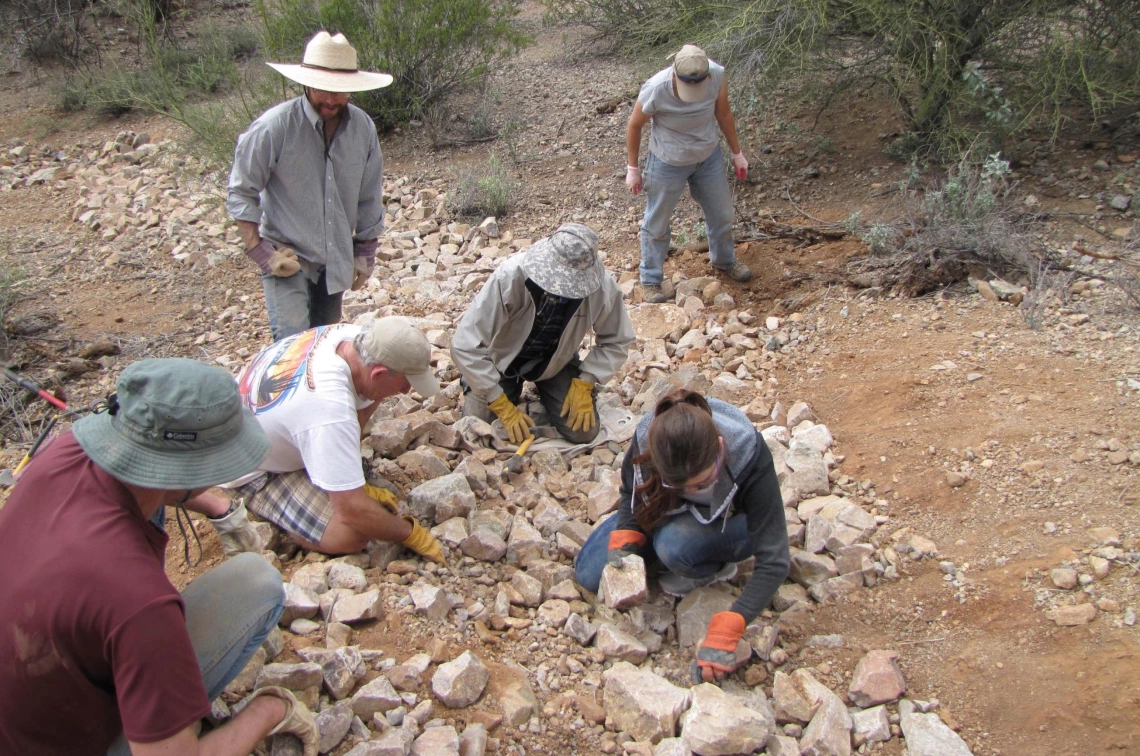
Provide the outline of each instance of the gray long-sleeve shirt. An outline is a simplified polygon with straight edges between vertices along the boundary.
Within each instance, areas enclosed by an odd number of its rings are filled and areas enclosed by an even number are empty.
[[[314,281],[320,266],[325,266],[328,290],[331,295],[349,288],[353,280],[353,241],[378,238],[384,227],[384,208],[382,200],[383,159],[374,124],[365,112],[349,103],[326,154],[322,120],[304,96],[277,105],[259,116],[238,139],[227,195],[227,209],[232,219],[259,223],[261,236],[276,244],[290,246],[306,264]]]

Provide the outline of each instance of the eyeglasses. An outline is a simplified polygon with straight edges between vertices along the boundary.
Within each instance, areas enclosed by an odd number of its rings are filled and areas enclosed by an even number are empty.
[[[673,485],[666,483],[662,480],[660,484],[665,489],[680,491],[696,491],[714,484],[719,479],[723,460],[723,447],[718,454],[715,465],[713,475],[699,484],[691,484],[687,483],[679,485]]]
[[[692,77],[685,76],[675,72],[678,79],[683,82],[689,84],[696,84],[701,82],[708,78],[709,74],[708,72],[698,76]]]

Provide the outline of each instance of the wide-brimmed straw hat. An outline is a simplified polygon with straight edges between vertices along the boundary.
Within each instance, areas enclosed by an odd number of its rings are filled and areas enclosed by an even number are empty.
[[[121,481],[146,488],[172,490],[204,488],[231,481],[253,472],[269,453],[269,441],[250,411],[243,407],[236,382],[227,371],[188,358],[146,359],[127,366],[116,383],[116,393],[109,399],[107,409],[82,418],[73,425],[74,436],[85,452],[100,468]]]
[[[709,82],[709,60],[705,51],[695,45],[686,44],[674,56],[673,71],[677,94],[679,99],[687,103],[699,102],[707,97]]]
[[[357,53],[342,33],[332,36],[322,29],[307,43],[302,64],[266,63],[288,78],[305,86],[330,92],[347,93],[378,89],[391,85],[394,77],[385,73],[359,71],[357,67]]]
[[[524,252],[521,266],[528,277],[544,290],[558,296],[574,299],[583,299],[598,290],[601,286],[605,271],[597,253],[598,235],[588,226],[578,223],[566,223],[559,227],[555,233],[536,242]]]

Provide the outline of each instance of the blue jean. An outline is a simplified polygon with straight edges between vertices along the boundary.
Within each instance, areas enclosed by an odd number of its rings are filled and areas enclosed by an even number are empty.
[[[213,702],[242,670],[276,624],[282,613],[284,597],[281,574],[258,554],[242,553],[231,558],[192,581],[182,593],[186,618],[186,628],[191,640],[209,699]],[[109,756],[127,756],[131,753],[125,738],[121,735],[108,752]]]
[[[746,515],[742,513],[730,517],[726,526],[723,519],[704,526],[688,512],[672,516],[651,535],[652,552],[665,569],[687,578],[703,578],[712,576],[730,562],[744,561],[753,555],[754,549],[748,532]],[[610,533],[616,529],[617,515],[611,517],[593,530],[578,555],[575,564],[576,579],[580,586],[592,592],[597,592],[603,570],[606,566]],[[648,557],[643,548],[641,554]]]
[[[323,267],[316,283],[310,281],[303,270],[289,277],[278,277],[271,274],[262,274],[262,281],[269,321],[274,341],[280,340],[317,326],[335,324],[341,320],[343,291],[330,295],[327,290],[326,273]]]
[[[641,251],[640,280],[642,284],[661,285],[663,278],[663,265],[668,252],[670,237],[670,219],[687,183],[693,198],[700,206],[704,215],[710,247],[710,259],[713,266],[722,269],[730,268],[736,262],[732,233],[734,210],[720,145],[701,163],[684,166],[674,166],[662,161],[650,152],[647,159],[643,177],[647,206],[641,229],[640,241]]]

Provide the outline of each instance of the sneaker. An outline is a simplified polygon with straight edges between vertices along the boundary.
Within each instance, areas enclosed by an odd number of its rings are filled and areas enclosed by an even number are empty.
[[[679,598],[698,588],[721,582],[732,580],[737,574],[737,563],[729,562],[721,570],[710,576],[703,578],[687,578],[672,572],[666,572],[659,577],[659,587],[666,594]]]
[[[741,262],[737,261],[727,268],[718,269],[725,273],[734,280],[740,282],[746,282],[751,279],[752,273],[749,267]]]
[[[669,298],[662,289],[661,285],[647,284],[641,284],[643,301],[647,303],[662,303],[667,302]]]

